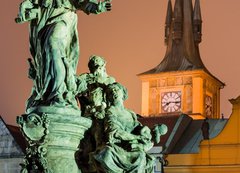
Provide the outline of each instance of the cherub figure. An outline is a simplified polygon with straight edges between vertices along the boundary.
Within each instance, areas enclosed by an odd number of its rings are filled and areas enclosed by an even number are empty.
[[[37,18],[38,16],[39,11],[40,13],[39,9],[38,0],[25,0],[20,4],[19,8],[19,12],[17,18],[15,19],[16,23],[23,23]]]
[[[86,110],[84,115],[83,116],[92,118],[97,119],[103,119],[105,117],[105,113],[106,103],[105,104],[103,89],[100,87],[96,87],[98,88],[94,88],[91,92],[90,90],[89,94],[90,92],[89,97],[90,104],[86,106]]]

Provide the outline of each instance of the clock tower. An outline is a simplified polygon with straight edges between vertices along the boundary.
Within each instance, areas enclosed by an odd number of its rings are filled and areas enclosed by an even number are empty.
[[[158,66],[150,70],[138,75],[142,82],[142,116],[158,116],[184,113],[189,115],[194,119],[201,119],[206,117],[211,118],[220,118],[220,89],[224,88],[224,83],[222,82],[209,72],[202,62],[199,51],[199,45],[201,41],[202,31],[202,22],[200,6],[200,0],[195,0],[195,4],[193,9],[192,0],[175,0],[174,8],[173,10],[171,0],[169,0],[168,3],[167,13],[165,27],[165,43],[167,47],[165,56]]]

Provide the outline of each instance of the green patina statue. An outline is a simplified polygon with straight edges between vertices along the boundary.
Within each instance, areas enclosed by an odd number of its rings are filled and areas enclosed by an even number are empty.
[[[94,155],[93,155],[97,171],[99,172],[114,173],[128,172],[145,173],[143,172],[151,173],[153,172],[154,158],[146,153],[153,145],[151,138],[151,132],[149,128],[141,125],[137,118],[136,114],[130,110],[126,109],[123,104],[123,101],[127,99],[127,89],[117,82],[112,84],[108,85],[106,92],[106,97],[108,105],[106,112],[106,116],[104,120],[104,131],[106,138],[104,145],[98,147]]]
[[[115,82],[114,78],[107,75],[105,66],[106,64],[105,60],[101,57],[95,55],[90,57],[88,65],[89,67],[90,73],[84,73],[77,77],[79,85],[78,86],[78,90],[80,94],[79,100],[84,109],[82,116],[92,120],[92,126],[85,134],[84,138],[81,142],[81,149],[78,155],[78,163],[83,173],[115,173],[124,172],[128,173],[133,172],[143,172],[152,173],[155,161],[154,157],[150,156],[147,152],[152,147],[154,142],[159,144],[161,135],[166,134],[168,128],[164,125],[156,125],[151,131],[147,126],[143,126],[137,119],[136,113],[124,107],[124,100],[126,100],[128,96],[126,88],[120,84]]]
[[[90,73],[85,73],[78,76],[77,77],[77,86],[78,96],[79,102],[80,100],[82,114],[84,115],[85,110],[86,106],[90,104],[89,97],[90,92],[91,90],[96,88],[97,87],[101,87],[104,91],[107,85],[115,82],[115,79],[107,74],[106,69],[106,62],[103,57],[101,57],[96,55],[92,55],[89,59],[88,66]]]
[[[107,0],[103,1],[93,0],[25,0],[20,4],[19,13],[15,20],[17,23],[30,22],[30,50],[32,57],[28,59],[29,65],[30,66],[28,75],[34,82],[31,95],[26,104],[26,113],[16,118],[17,122],[27,142],[26,154],[22,165],[22,173],[64,173],[68,172],[75,173],[80,173],[81,169],[78,168],[74,155],[78,148],[80,141],[84,136],[85,131],[87,131],[92,124],[92,120],[87,118],[81,117],[81,113],[77,103],[76,96],[83,91],[77,89],[85,83],[84,79],[80,82],[76,77],[76,71],[79,55],[79,48],[77,28],[77,18],[76,11],[81,10],[87,14],[97,14],[111,10],[111,3]]]
[[[92,13],[97,14],[111,10],[111,5],[109,1],[85,0],[24,0],[20,6],[18,17],[16,18],[16,22],[19,23],[30,21],[30,51],[34,62],[30,61],[29,77],[34,80],[34,84],[31,96],[27,102],[27,109],[34,106],[45,105],[65,106],[70,105],[77,108],[77,103],[75,99],[76,91],[77,87],[75,77],[79,54],[79,49],[77,29],[77,19],[76,10],[81,10],[88,14]]]
[[[153,173],[153,169],[155,158],[146,152],[152,147],[154,142],[159,143],[161,135],[167,134],[167,127],[163,125],[156,125],[151,131],[147,126],[143,126],[137,119],[136,114],[132,111],[125,108],[124,103],[128,96],[126,88],[120,84],[116,83],[115,79],[107,74],[106,69],[106,62],[103,57],[95,55],[90,57],[88,65],[90,73],[85,73],[77,76],[76,71],[79,54],[79,50],[77,28],[77,18],[76,11],[81,10],[88,14],[92,13],[97,14],[111,10],[111,4],[109,0],[102,1],[92,0],[24,0],[20,5],[18,17],[14,20],[18,23],[30,22],[30,50],[32,57],[28,59],[29,65],[30,66],[28,75],[34,82],[31,95],[27,102],[26,109],[26,113],[18,117],[17,121],[24,136],[28,144],[26,151],[26,155],[22,167],[22,173],[82,173]],[[81,106],[81,113],[76,98],[77,97]]]

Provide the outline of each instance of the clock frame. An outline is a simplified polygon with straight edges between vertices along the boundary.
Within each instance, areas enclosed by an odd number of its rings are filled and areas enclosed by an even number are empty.
[[[181,112],[182,99],[181,98],[182,96],[181,91],[169,91],[167,92],[162,92],[161,95],[161,112],[163,113],[180,112]]]
[[[205,101],[205,111],[206,117],[212,117],[213,113],[213,100],[211,96],[207,95],[206,94]]]

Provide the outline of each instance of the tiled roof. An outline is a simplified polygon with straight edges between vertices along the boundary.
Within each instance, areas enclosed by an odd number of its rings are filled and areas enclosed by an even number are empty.
[[[187,115],[185,114],[181,114],[183,115],[171,115],[165,116],[151,117],[139,118],[139,120],[142,124],[147,126],[151,128],[153,128],[155,124],[164,124],[168,126],[168,130],[167,134],[161,137],[161,140],[159,145],[163,147],[163,152],[167,154],[178,154],[197,153],[199,150],[199,145],[201,141],[202,140],[203,140],[201,128],[203,121],[204,120],[194,120]],[[219,134],[223,129],[227,122],[227,120],[225,119],[209,119],[208,121],[210,126],[209,135],[210,138],[213,138]]]
[[[167,125],[168,129],[168,130],[167,134],[161,137],[161,140],[159,144],[157,145],[165,146],[166,142],[168,139],[177,121],[179,117],[179,115],[172,115],[170,116],[153,117],[140,118],[138,119],[142,124],[147,126],[152,129],[155,126],[153,125],[159,124],[163,124]]]
[[[7,127],[15,140],[17,143],[21,148],[23,152],[25,152],[26,146],[26,141],[21,132],[19,127],[11,125],[7,125]]]
[[[172,153],[180,154],[194,153],[198,153],[199,151],[199,145],[202,140],[203,140],[201,128],[203,121],[204,120],[195,120],[191,122],[191,123],[182,135],[180,139],[174,148],[171,152]],[[209,137],[210,139],[215,137],[222,131],[226,124],[228,120],[226,119],[209,119],[208,121],[210,129],[209,130]]]

